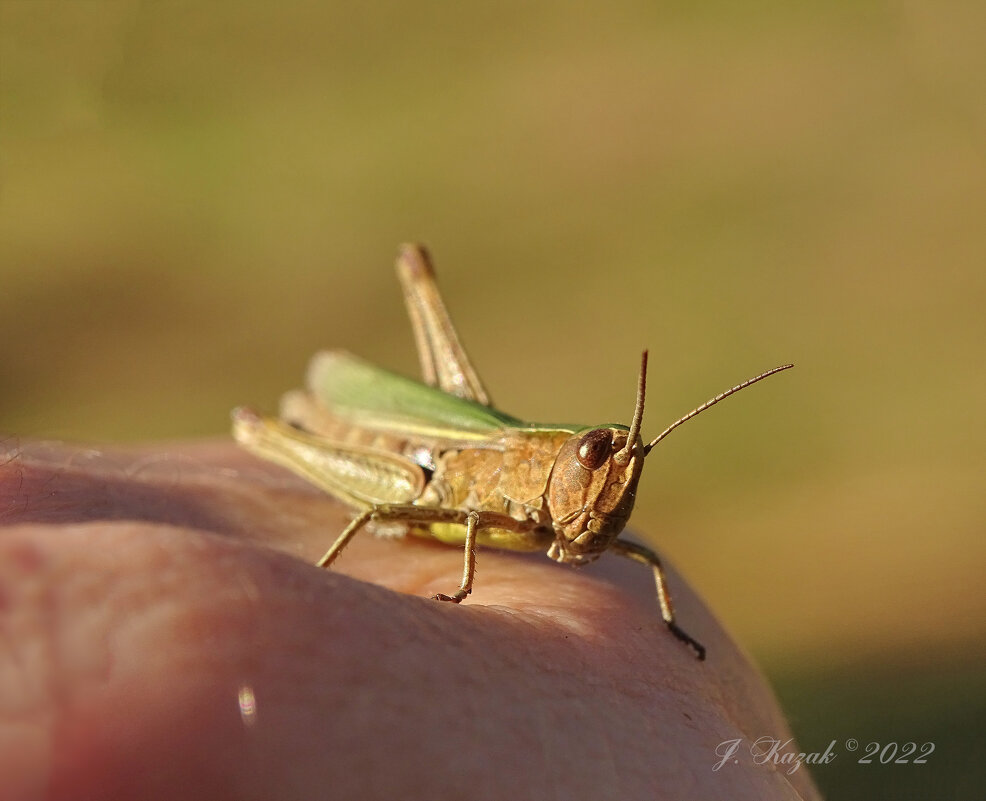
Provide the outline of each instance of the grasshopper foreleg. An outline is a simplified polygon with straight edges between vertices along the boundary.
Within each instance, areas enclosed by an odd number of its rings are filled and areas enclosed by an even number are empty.
[[[667,589],[666,579],[660,559],[656,553],[650,549],[637,544],[622,540],[617,540],[609,547],[612,551],[635,561],[648,565],[652,568],[655,580],[658,601],[660,606],[662,617],[670,632],[677,638],[691,647],[696,653],[699,660],[704,660],[706,651],[705,647],[681,629],[676,622],[670,595]]]

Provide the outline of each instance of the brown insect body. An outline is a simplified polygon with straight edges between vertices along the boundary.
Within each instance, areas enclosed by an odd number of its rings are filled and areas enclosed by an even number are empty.
[[[420,475],[419,491],[394,496],[392,485],[383,482],[370,501],[412,503],[424,507],[449,508],[502,514],[517,522],[517,528],[486,527],[477,533],[477,543],[510,550],[547,551],[550,558],[566,564],[585,564],[602,554],[625,526],[632,510],[643,459],[634,457],[626,464],[617,464],[613,455],[625,446],[628,432],[623,426],[577,431],[572,428],[505,429],[476,446],[466,441],[411,433],[398,433],[333,417],[309,392],[288,393],[282,404],[281,419],[290,425],[336,443],[401,455]],[[457,544],[462,542],[461,526],[438,523],[429,524],[408,524],[407,530]]]
[[[234,436],[248,450],[282,464],[362,512],[345,529],[318,564],[327,568],[361,528],[367,525],[394,527],[465,547],[462,584],[453,595],[437,595],[436,599],[460,602],[472,591],[477,543],[510,550],[545,551],[549,557],[565,564],[582,565],[609,551],[652,567],[662,616],[670,631],[704,659],[705,649],[677,626],[659,557],[650,548],[617,538],[630,518],[645,457],[673,429],[733,393],[791,365],[775,368],[720,394],[678,420],[645,446],[640,436],[645,396],[647,353],[642,356],[632,425],[586,427],[527,423],[496,410],[462,346],[443,304],[426,252],[417,246],[404,246],[397,266],[413,327],[424,379],[422,384],[365,363],[340,351],[318,353],[310,365],[306,389],[285,394],[279,419],[262,418],[246,409],[233,410]]]

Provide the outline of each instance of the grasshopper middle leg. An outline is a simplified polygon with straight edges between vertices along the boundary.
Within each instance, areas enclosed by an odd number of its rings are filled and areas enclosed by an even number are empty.
[[[439,593],[432,597],[436,600],[448,601],[456,603],[460,602],[471,593],[475,570],[476,558],[475,554],[476,538],[480,516],[478,512],[473,511],[467,515],[466,532],[464,547],[464,563],[462,580],[459,589],[451,596]]]
[[[350,522],[326,553],[317,563],[318,567],[328,568],[359,530],[371,521],[391,520],[412,523],[448,523],[465,525],[466,531],[464,550],[464,563],[462,579],[458,590],[451,595],[435,594],[434,599],[458,603],[471,593],[476,563],[475,549],[478,531],[483,528],[518,528],[521,524],[514,519],[495,513],[417,506],[412,504],[384,504],[367,509]]]

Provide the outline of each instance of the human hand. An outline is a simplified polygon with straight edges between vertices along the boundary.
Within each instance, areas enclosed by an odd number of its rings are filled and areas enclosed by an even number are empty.
[[[791,736],[768,686],[699,600],[672,570],[670,584],[682,625],[709,649],[706,663],[667,632],[660,618],[648,569],[608,555],[581,571],[535,556],[480,549],[474,593],[459,607],[426,597],[456,588],[463,564],[460,550],[428,542],[358,536],[328,572],[312,566],[351,513],[307,484],[226,444],[204,443],[111,450],[24,443],[0,441],[0,799],[104,799],[503,799],[818,799],[807,771],[743,760],[714,771],[720,742]]]

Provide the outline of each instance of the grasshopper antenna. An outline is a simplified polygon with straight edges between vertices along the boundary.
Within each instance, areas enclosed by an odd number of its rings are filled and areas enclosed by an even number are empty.
[[[772,369],[733,387],[721,393],[690,412],[673,423],[653,440],[642,449],[646,456],[651,449],[677,427],[731,395],[776,373],[791,368],[794,364],[786,364]],[[638,396],[642,406],[642,389]],[[633,421],[638,422],[636,413]],[[644,363],[646,364],[646,357]]]
[[[646,388],[646,377],[648,357],[648,351],[644,349],[642,353],[634,415],[633,416],[626,444],[613,458],[619,464],[625,464],[629,459],[638,438],[641,430]],[[643,452],[646,456],[647,449]]]

